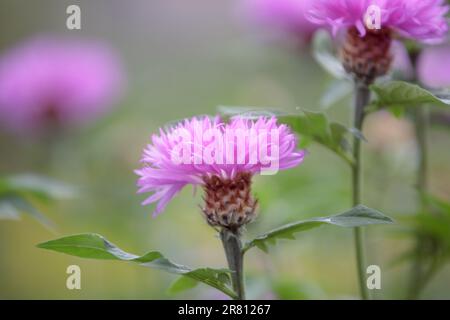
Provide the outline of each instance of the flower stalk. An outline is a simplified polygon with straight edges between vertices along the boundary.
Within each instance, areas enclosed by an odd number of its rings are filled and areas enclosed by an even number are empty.
[[[425,196],[427,192],[428,169],[427,142],[429,117],[426,108],[423,106],[417,106],[414,115],[414,120],[416,137],[418,152],[418,162],[416,186],[418,194],[418,199],[419,210],[427,210]],[[417,234],[416,239],[415,256],[412,267],[410,284],[409,297],[411,299],[417,299],[431,276],[426,276],[422,266],[424,263],[424,250],[426,250],[424,243],[427,242],[423,235]]]
[[[427,142],[429,117],[427,111],[424,106],[420,105],[415,108],[413,116],[414,117],[415,135],[417,146],[418,168],[417,166],[416,186],[418,194],[418,206],[420,210],[426,210],[425,194],[427,193],[427,179],[428,174],[427,165],[428,161],[427,150]],[[426,273],[423,267],[425,260],[424,251],[427,247],[423,244],[428,240],[422,235],[417,232],[415,242],[415,256],[413,262],[412,261],[408,298],[414,300],[418,298],[421,292],[426,285],[430,276],[425,276]],[[414,81],[417,82],[417,60],[419,52],[417,51],[410,52],[410,57],[414,70]]]
[[[245,300],[245,286],[243,270],[243,259],[242,244],[239,231],[240,230],[234,231],[226,228],[222,228],[220,232],[220,238],[222,242],[224,249],[229,268],[232,272],[231,276],[233,289],[237,295],[239,300]]]
[[[418,161],[417,184],[417,188],[419,195],[421,199],[421,206],[424,207],[424,202],[423,197],[426,192],[427,188],[427,165],[428,161],[427,152],[427,146],[428,124],[428,117],[427,110],[423,106],[419,106],[415,111],[415,126],[416,136],[418,148]]]
[[[366,300],[370,298],[365,279],[365,259],[364,230],[360,227],[356,227],[354,230],[354,238],[357,264],[358,280],[360,291],[362,299]],[[353,126],[361,132],[365,114],[365,108],[368,104],[370,99],[370,91],[368,85],[363,81],[356,79],[355,84],[354,113]],[[361,139],[355,136],[353,138],[353,153],[354,161],[352,167],[352,203],[355,206],[361,203],[361,189],[362,180],[361,173],[362,169],[361,160]]]

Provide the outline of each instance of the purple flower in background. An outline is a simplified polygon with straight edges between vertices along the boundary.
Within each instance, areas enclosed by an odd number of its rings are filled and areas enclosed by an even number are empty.
[[[378,6],[380,10],[380,21],[382,29],[389,29],[401,36],[423,42],[435,42],[443,40],[448,29],[447,22],[445,16],[449,9],[444,0],[315,0],[312,8],[308,16],[311,21],[317,24],[331,28],[333,34],[337,34],[340,30],[355,27],[361,36],[365,36],[367,32],[366,13],[370,12],[369,7],[372,5]]]
[[[65,127],[83,124],[93,120],[105,113],[114,103],[123,89],[124,82],[122,66],[113,51],[106,45],[97,41],[60,38],[41,36],[29,40],[3,53],[0,59],[0,124],[13,132],[34,132],[44,130],[51,126]]]
[[[417,75],[420,82],[426,86],[432,88],[437,88],[450,87],[450,45],[442,45],[444,46],[431,47],[425,48],[420,55],[417,62]]]
[[[213,119],[206,117],[188,119],[167,130],[161,129],[159,133],[152,136],[152,142],[144,150],[141,162],[144,166],[135,172],[140,176],[138,181],[139,193],[154,193],[142,203],[143,205],[158,202],[153,215],[155,216],[162,212],[170,200],[187,185],[202,186],[205,192],[205,205],[203,211],[209,224],[226,227],[248,223],[253,219],[256,202],[250,194],[251,179],[254,174],[264,173],[264,170],[273,169],[272,165],[276,164],[276,169],[286,169],[294,167],[301,163],[305,155],[305,151],[296,149],[297,139],[288,126],[277,124],[277,119],[260,117],[256,120],[244,119],[240,117],[232,118],[227,124],[217,117]]]
[[[307,15],[310,21],[322,26],[330,28],[334,35],[344,34],[343,40],[339,49],[339,55],[345,70],[361,83],[371,84],[376,78],[387,74],[392,66],[393,57],[391,51],[392,40],[399,36],[425,43],[434,43],[444,40],[448,27],[445,15],[450,8],[441,0],[315,0]]]
[[[310,8],[313,0],[243,0],[243,9],[245,18],[249,20],[255,25],[259,25],[266,28],[267,30],[291,36],[297,39],[302,43],[309,43],[314,32],[318,29],[317,25],[312,23],[306,18],[306,14]]]

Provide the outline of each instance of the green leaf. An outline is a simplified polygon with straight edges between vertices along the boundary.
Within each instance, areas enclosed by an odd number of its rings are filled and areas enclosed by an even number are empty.
[[[47,200],[64,198],[68,198],[74,196],[75,192],[74,188],[58,181],[41,176],[32,174],[21,174],[0,179],[0,195],[11,194],[30,195],[42,200]]]
[[[279,123],[283,123],[291,127],[293,131],[301,135],[300,143],[300,147],[306,147],[312,140],[328,148],[350,164],[353,162],[351,152],[350,143],[348,137],[352,135],[360,139],[365,140],[362,134],[359,130],[352,128],[348,128],[341,124],[336,122],[330,122],[325,114],[318,112],[314,112],[306,110],[297,110],[296,113],[288,113],[277,110],[251,107],[242,107],[218,106],[219,112],[230,117],[237,116],[249,119],[256,119],[261,116],[268,117],[277,117]]]
[[[37,175],[31,174],[21,174],[12,176],[0,178],[0,219],[20,219],[20,213],[26,213],[32,216],[48,229],[53,232],[55,231],[55,225],[47,218],[37,210],[35,206],[28,201],[28,198],[36,198],[37,200],[46,201],[59,198],[65,198],[73,196],[75,193],[74,189],[63,183]]]
[[[169,288],[168,287],[167,293],[170,295],[175,295],[179,293],[193,288],[197,286],[198,282],[194,279],[188,277],[182,276],[181,276],[173,282]]]
[[[351,164],[353,161],[351,154],[350,142],[348,137],[352,135],[363,140],[363,134],[358,130],[352,128],[348,128],[340,123],[329,121],[325,114],[303,110],[297,115],[287,115],[278,117],[279,121],[290,125],[293,130],[302,136],[307,137],[316,142],[329,149]]]
[[[381,108],[400,107],[402,106],[407,107],[411,107],[425,104],[429,104],[446,107],[450,106],[450,100],[440,98],[429,91],[415,84],[401,81],[392,81],[371,85],[371,89],[376,95],[376,99],[371,104],[376,107]]]
[[[83,258],[110,260],[117,260],[133,262],[146,267],[162,270],[171,273],[182,275],[189,278],[194,281],[204,283],[221,291],[231,297],[236,298],[235,294],[229,287],[229,270],[225,269],[200,268],[194,269],[173,262],[166,258],[159,251],[152,251],[140,256],[135,255],[124,251],[113,244],[103,237],[97,234],[79,234],[48,241],[37,245],[37,247],[64,253]]]
[[[55,226],[53,222],[47,218],[28,201],[24,198],[20,196],[14,195],[0,197],[0,219],[10,219],[19,220],[22,212],[30,215],[39,222],[45,227],[49,230],[53,232],[55,231]]]
[[[429,194],[423,194],[426,205],[423,211],[414,216],[413,222],[414,224],[414,232],[422,234],[433,238],[446,248],[445,250],[450,253],[450,203]]]
[[[334,52],[332,39],[329,34],[329,33],[323,30],[318,30],[315,34],[312,45],[312,54],[315,59],[322,68],[334,77],[339,79],[343,79],[347,77],[347,74],[344,69],[341,62],[337,58]]]
[[[243,249],[243,253],[255,246],[266,252],[268,251],[268,245],[274,245],[278,239],[295,239],[295,234],[304,231],[326,224],[334,225],[342,227],[359,227],[377,224],[389,224],[394,223],[392,219],[378,211],[367,207],[363,205],[359,205],[343,213],[326,217],[316,218],[303,221],[295,222],[279,227],[260,236],[247,243]]]

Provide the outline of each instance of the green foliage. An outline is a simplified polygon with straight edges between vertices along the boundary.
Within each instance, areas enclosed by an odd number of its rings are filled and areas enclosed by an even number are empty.
[[[49,202],[55,199],[66,198],[74,195],[74,189],[65,184],[41,176],[30,174],[23,174],[13,176],[0,178],[0,219],[8,219],[19,220],[22,212],[30,215],[50,230],[54,230],[54,224],[39,211],[28,199],[34,199],[43,202]]]
[[[401,81],[390,81],[372,85],[371,90],[375,93],[376,97],[372,103],[372,106],[376,108],[395,108],[419,106],[425,104],[430,104],[442,107],[446,107],[450,106],[450,100],[446,99],[440,98],[431,92],[417,85]]]
[[[230,280],[229,270],[225,269],[200,268],[196,269],[192,269],[186,266],[174,263],[165,257],[158,251],[152,251],[140,256],[128,253],[119,248],[100,235],[94,234],[79,234],[48,241],[37,245],[37,247],[55,251],[83,258],[107,260],[114,260],[134,262],[146,267],[161,270],[175,274],[182,275],[181,279],[175,282],[169,290],[174,293],[193,287],[199,282],[206,284],[219,290],[231,297],[236,298],[234,292],[229,288]],[[189,278],[189,280],[184,279]]]
[[[0,219],[19,220],[22,212],[28,214],[34,218],[38,221],[44,226],[50,230],[54,230],[55,226],[54,223],[47,218],[29,202],[29,201],[22,197],[13,195],[6,196],[0,197]]]
[[[412,259],[419,259],[437,263],[441,266],[450,258],[450,203],[437,198],[431,195],[423,195],[425,205],[422,210],[414,215],[403,218],[402,222],[409,228],[405,230],[405,235],[412,235],[420,241],[420,251],[415,247],[410,248],[394,260],[391,264],[395,265],[407,262]]]
[[[54,199],[58,199],[72,197],[75,193],[74,188],[58,181],[41,176],[32,174],[21,174],[8,177],[0,178],[0,196],[7,194],[15,194],[23,196],[32,196],[40,200],[49,201]]]
[[[378,211],[367,207],[363,205],[359,205],[343,213],[326,217],[315,218],[307,220],[292,223],[282,226],[257,237],[246,244],[243,250],[245,252],[255,246],[267,253],[268,249],[268,245],[274,245],[278,239],[287,239],[291,240],[295,239],[295,234],[304,231],[321,226],[325,224],[334,225],[342,227],[358,227],[376,224],[389,224],[394,223],[392,219]]]
[[[450,257],[450,203],[430,195],[426,195],[425,198],[427,204],[425,210],[416,215],[415,222],[415,226],[416,232],[423,234],[434,239],[437,247],[445,256]]]
[[[353,135],[359,138],[362,138],[362,133],[355,129],[350,129],[339,123],[335,122],[330,122],[325,114],[321,113],[308,111],[304,110],[299,112],[299,115],[283,116],[279,117],[280,122],[284,122],[291,126],[292,129],[303,137],[306,137],[327,148],[338,155],[348,163],[352,163],[350,143],[348,139],[349,135]]]
[[[183,276],[181,276],[173,282],[169,288],[168,287],[167,293],[170,295],[175,295],[179,293],[193,288],[197,286],[198,283],[195,279]]]
[[[246,107],[232,107],[220,106],[218,111],[227,116],[238,116],[250,119],[255,119],[261,116],[271,117],[276,116],[279,123],[283,123],[289,125],[293,131],[297,133],[301,136],[300,147],[306,147],[312,140],[334,152],[349,164],[353,163],[349,138],[351,135],[364,140],[362,133],[354,128],[349,128],[337,122],[330,122],[324,113],[308,111],[309,110],[299,110],[295,113],[286,113],[276,110]]]

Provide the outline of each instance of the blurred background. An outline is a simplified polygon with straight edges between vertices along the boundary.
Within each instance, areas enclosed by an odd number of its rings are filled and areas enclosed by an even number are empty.
[[[166,211],[156,219],[151,218],[153,207],[140,206],[145,196],[136,194],[136,176],[133,170],[139,167],[140,155],[151,134],[169,122],[200,114],[215,114],[219,105],[270,107],[292,112],[298,107],[319,112],[321,97],[331,80],[314,61],[306,44],[288,48],[263,39],[265,34],[246,21],[239,9],[239,1],[179,0],[137,0],[130,2],[115,0],[76,1],[56,0],[0,0],[0,50],[2,54],[26,40],[41,35],[100,41],[111,49],[121,62],[122,78],[120,93],[111,104],[115,106],[93,121],[69,130],[40,136],[16,134],[4,129],[0,133],[0,175],[29,172],[39,173],[75,186],[78,192],[76,197],[46,204],[34,204],[58,227],[52,232],[25,214],[20,221],[0,220],[0,299],[161,299],[178,298],[209,299],[223,298],[220,294],[202,285],[174,297],[167,294],[166,289],[175,277],[169,274],[122,262],[84,260],[36,248],[37,243],[69,234],[92,232],[101,234],[126,251],[138,254],[157,249],[174,261],[191,266],[226,266],[221,244],[213,229],[207,226],[198,209],[201,192],[193,197],[191,188],[187,188],[169,204]],[[246,267],[249,298],[310,299],[345,299],[358,298],[352,230],[326,226],[299,235],[297,241],[281,242],[267,254],[253,249],[247,256]],[[291,221],[337,213],[351,207],[349,169],[338,157],[319,146],[310,145],[308,156],[300,167],[274,175],[257,177],[253,190],[261,202],[258,220],[248,227],[249,237]],[[399,120],[380,112],[368,118],[365,132],[370,143],[365,145],[365,168],[364,203],[398,219],[413,214],[417,205],[414,190],[416,161],[413,127],[405,120]],[[378,299],[400,298],[404,297],[409,268],[407,264],[394,263],[395,259],[413,245],[401,222],[393,226],[368,228],[368,263],[379,265],[382,270],[382,289],[373,292]],[[450,159],[448,129],[434,128],[430,134],[430,186],[433,193],[444,199],[450,199]],[[446,267],[435,276],[424,292],[423,298],[450,299],[450,268]],[[348,125],[351,99],[346,97],[326,111],[330,118]],[[66,267],[72,264],[80,265],[82,274],[82,290],[67,290],[66,285]],[[81,8],[81,30],[67,30],[66,25],[66,7],[77,3]]]

